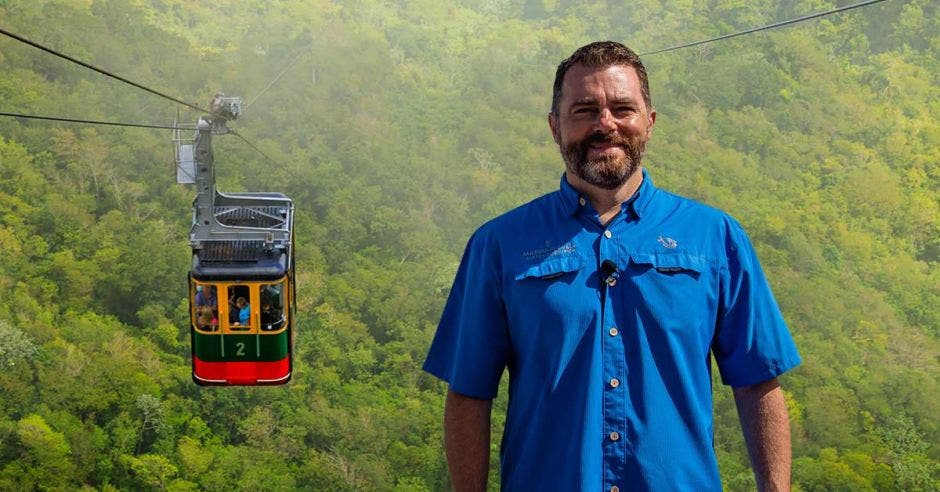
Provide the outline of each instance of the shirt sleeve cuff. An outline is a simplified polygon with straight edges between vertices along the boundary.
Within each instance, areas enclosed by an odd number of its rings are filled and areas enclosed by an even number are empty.
[[[498,380],[496,385],[489,385],[471,382],[452,377],[451,371],[437,365],[429,358],[423,365],[423,370],[447,383],[451,390],[462,395],[479,399],[493,399],[497,396]]]
[[[729,374],[720,371],[723,384],[733,387],[743,387],[753,385],[764,382],[779,376],[797,366],[801,363],[801,359],[798,354],[793,357],[781,360],[773,361],[769,361],[763,368],[756,368],[734,374]]]

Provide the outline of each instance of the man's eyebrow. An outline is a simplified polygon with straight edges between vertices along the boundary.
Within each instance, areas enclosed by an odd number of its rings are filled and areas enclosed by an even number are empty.
[[[584,105],[593,105],[597,103],[597,99],[593,97],[585,97],[580,99],[579,99],[572,102],[571,106]]]
[[[611,98],[610,102],[614,104],[636,104],[637,100],[632,97],[628,96],[619,97]]]
[[[628,96],[623,96],[621,97],[616,97],[608,99],[608,104],[636,104],[638,103],[636,99],[632,97]],[[592,105],[596,105],[599,101],[595,98],[589,96],[576,100],[571,103],[571,106]]]

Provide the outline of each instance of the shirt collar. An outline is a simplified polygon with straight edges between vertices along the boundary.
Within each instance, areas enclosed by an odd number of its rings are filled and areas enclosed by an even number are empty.
[[[652,179],[649,175],[645,167],[642,170],[643,180],[638,190],[631,199],[631,205],[633,213],[639,218],[644,215],[651,202],[653,197],[656,193],[656,188],[653,183]]]
[[[573,216],[580,211],[583,205],[587,203],[585,198],[567,182],[566,174],[563,173],[561,178],[560,189],[560,197],[563,211],[569,216]]]
[[[638,218],[642,217],[649,205],[656,189],[653,184],[652,178],[649,177],[646,168],[642,168],[642,174],[643,178],[640,186],[631,198],[624,202],[623,206],[626,206],[631,215]],[[567,215],[572,216],[578,213],[588,205],[588,199],[569,184],[564,173],[561,178],[560,193],[562,208]]]

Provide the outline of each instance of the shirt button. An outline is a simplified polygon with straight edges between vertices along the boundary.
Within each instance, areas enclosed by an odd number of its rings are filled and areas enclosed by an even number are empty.
[[[620,436],[618,432],[614,431],[615,432],[611,432],[609,436],[612,441],[616,441],[619,440]]]
[[[605,230],[604,233],[603,233],[606,238],[611,238],[612,236],[612,232],[611,234],[610,230]]]
[[[609,329],[609,335],[612,336],[617,336],[618,334],[619,333],[617,328],[613,327]]]
[[[614,378],[610,380],[610,383],[609,383],[612,388],[616,388],[618,387],[620,383],[618,379]]]
[[[585,199],[583,197],[579,197],[578,201],[579,205],[584,206],[586,203]]]
[[[610,492],[619,492],[620,490],[618,486],[613,486],[610,488]]]

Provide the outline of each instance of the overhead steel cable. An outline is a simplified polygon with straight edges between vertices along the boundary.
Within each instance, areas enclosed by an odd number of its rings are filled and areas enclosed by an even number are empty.
[[[271,163],[282,167],[288,174],[292,178],[300,182],[304,182],[306,179],[291,168],[291,167],[284,165],[270,156],[242,135],[233,130],[229,129],[229,133],[233,134],[270,161]]]
[[[249,101],[245,103],[245,110],[254,103],[284,75],[301,57],[305,53],[301,48],[295,56],[291,57],[285,67],[257,94]]]
[[[63,122],[113,126],[158,129],[168,129],[172,130],[178,128],[173,126],[157,125],[144,124],[120,122],[115,122],[59,117],[34,115],[4,112],[0,112],[0,116],[29,119]]]
[[[669,47],[639,54],[641,56],[646,56],[680,49],[731,38],[756,32],[792,24],[845,11],[883,2],[887,0],[869,0],[841,7],[831,10],[807,15],[766,25],[712,38]]]
[[[246,138],[239,133],[234,130],[230,129],[227,132],[234,135],[243,141],[253,149],[262,155],[274,164],[280,165],[280,163],[274,159]]]
[[[195,110],[210,114],[210,111],[195,105],[153,89],[82,61],[53,49],[42,45],[10,32],[0,27],[0,33],[21,42],[56,56],[122,82],[163,98],[167,99]]]

